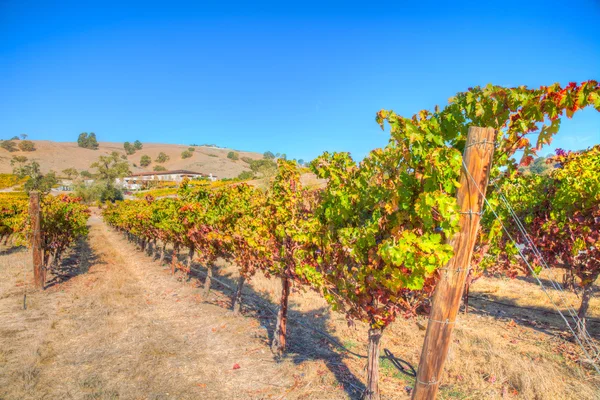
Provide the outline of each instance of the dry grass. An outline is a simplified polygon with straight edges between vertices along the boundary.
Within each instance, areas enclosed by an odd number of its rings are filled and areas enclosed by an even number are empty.
[[[332,399],[357,398],[362,387],[365,360],[343,353],[309,327],[326,331],[350,350],[362,354],[366,352],[366,327],[360,323],[350,328],[341,315],[330,312],[323,300],[314,292],[298,290],[291,295],[289,353],[282,359],[276,359],[269,351],[269,338],[272,333],[273,316],[258,304],[268,304],[275,309],[279,291],[279,281],[256,276],[246,288],[244,317],[234,317],[228,312],[230,291],[216,285],[208,299],[201,298],[200,280],[179,274],[175,277],[148,257],[134,251],[134,247],[93,217],[89,244],[82,243],[77,250],[76,265],[84,272],[39,294],[23,283],[25,274],[31,271],[26,250],[0,255],[0,376],[0,399],[72,398],[77,399]],[[460,318],[440,394],[441,399],[596,399],[597,395],[592,372],[577,365],[577,348],[560,336],[559,321],[545,310],[546,305],[534,285],[526,281],[505,281],[487,278],[477,282],[471,293],[533,308],[529,310],[507,307],[482,300],[472,300],[470,314]],[[398,321],[385,332],[381,346],[416,366],[424,333],[414,321]],[[408,399],[407,389],[415,382],[384,360],[381,384],[384,399]],[[221,263],[218,278],[231,287],[237,278],[234,266]],[[599,302],[594,298],[592,313],[598,318]],[[22,309],[24,291],[28,292],[28,309]]]
[[[189,145],[183,145],[148,143],[144,143],[143,148],[132,155],[127,156],[132,172],[152,171],[154,166],[157,165],[154,161],[160,152],[165,152],[171,159],[162,165],[169,170],[180,169],[185,169],[208,174],[212,173],[220,178],[232,178],[249,169],[248,164],[240,159],[243,157],[248,157],[254,159],[262,159],[262,154],[247,152],[238,152],[240,160],[234,161],[227,158],[229,149],[225,149],[205,147],[196,147],[191,158],[181,159],[181,153],[188,149]],[[73,142],[34,141],[36,148],[34,152],[19,152],[10,153],[0,148],[0,173],[12,173],[13,167],[9,164],[14,155],[23,155],[32,160],[38,161],[43,171],[53,170],[60,174],[62,170],[72,167],[79,171],[88,170],[90,165],[102,155],[107,155],[114,151],[124,154],[123,143],[100,142],[98,150],[88,150],[77,146],[75,134]],[[153,162],[145,168],[139,166],[141,155],[149,155]],[[133,167],[134,163],[139,167]]]

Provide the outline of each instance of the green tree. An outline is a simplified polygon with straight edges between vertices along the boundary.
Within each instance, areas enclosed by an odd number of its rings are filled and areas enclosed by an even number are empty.
[[[167,170],[164,166],[160,165],[155,165],[153,169],[153,171],[158,172],[166,171]]]
[[[137,150],[141,150],[143,148],[143,144],[138,140],[135,140],[135,141],[133,145],[134,149]]]
[[[259,174],[265,177],[273,176],[277,171],[277,164],[271,159],[262,159],[260,160],[253,160],[250,164],[250,169],[257,174]]]
[[[130,142],[126,141],[123,145],[125,151],[127,155],[131,155],[135,153],[136,149],[135,148]]]
[[[193,147],[189,147],[188,150],[190,152],[194,152],[195,150],[195,148]]]
[[[93,178],[93,176],[90,172],[86,170],[82,170],[79,174],[82,178],[89,179]]]
[[[95,133],[92,132],[88,134],[87,132],[84,132],[79,135],[77,142],[79,147],[95,150],[98,149],[98,144]]]
[[[13,158],[11,160],[11,166],[15,166],[17,164],[22,164],[26,162],[27,162],[28,158],[25,156],[13,156]]]
[[[189,151],[183,151],[181,154],[181,158],[184,159],[186,159],[192,157],[193,153]]]
[[[26,140],[28,137],[28,135],[26,134],[22,134],[20,135],[19,135],[22,140]]]
[[[33,161],[30,163],[13,169],[13,174],[17,175],[20,179],[29,178],[25,184],[24,189],[26,193],[33,191],[38,191],[42,193],[48,193],[57,182],[57,179],[55,174],[52,170],[46,174],[42,174],[39,163]]]
[[[238,180],[247,180],[252,179],[255,177],[255,173],[252,171],[242,171],[237,177]]]
[[[230,151],[227,155],[227,158],[235,161],[239,159],[239,156],[237,152]]]
[[[115,151],[108,156],[100,156],[99,159],[89,166],[97,171],[94,175],[96,179],[95,185],[99,186],[99,200],[103,202],[106,201],[113,201],[122,199],[123,197],[122,191],[115,185],[115,179],[123,177],[130,173],[128,163],[120,159],[119,153]]]
[[[151,159],[148,155],[142,155],[140,162],[140,165],[143,167],[145,167],[151,164],[152,160]]]
[[[0,142],[0,147],[10,152],[12,152],[17,151],[17,147],[14,142],[13,140],[3,140],[1,141]]]
[[[33,142],[28,140],[23,140],[19,142],[18,146],[21,151],[29,152],[34,151],[36,150]]]
[[[162,152],[160,152],[155,161],[155,162],[159,163],[163,163],[167,162],[170,158],[166,153]]]
[[[62,171],[62,174],[68,178],[66,179],[76,179],[79,175],[78,171],[74,168],[67,168]]]
[[[275,154],[270,151],[266,151],[263,155],[263,158],[269,160],[271,160],[275,158]]]
[[[520,168],[524,173],[530,173],[538,175],[546,175],[550,173],[553,169],[552,164],[548,163],[549,159],[544,157],[538,157],[528,166],[524,166]]]

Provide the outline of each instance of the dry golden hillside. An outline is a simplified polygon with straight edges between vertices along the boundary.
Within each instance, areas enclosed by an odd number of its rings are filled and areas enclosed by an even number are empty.
[[[154,161],[160,152],[166,153],[171,159],[162,165],[168,170],[179,169],[184,169],[207,174],[211,173],[219,178],[233,178],[243,171],[249,170],[247,163],[241,160],[242,156],[254,159],[262,158],[261,154],[249,152],[238,152],[240,159],[234,161],[227,158],[229,149],[206,147],[200,146],[196,147],[191,158],[182,159],[180,154],[190,146],[183,145],[144,143],[143,148],[132,155],[127,156],[132,172],[152,171],[157,162]],[[97,160],[99,156],[109,154],[114,151],[124,154],[123,143],[105,142],[99,142],[98,150],[91,150],[79,147],[76,142],[34,141],[36,150],[32,152],[17,151],[12,153],[0,148],[0,173],[9,173],[13,171],[10,162],[13,156],[25,156],[40,163],[43,171],[53,170],[59,172],[67,168],[74,168],[80,171],[89,169],[90,164]],[[152,159],[152,163],[146,168],[139,167],[141,155],[147,155]]]

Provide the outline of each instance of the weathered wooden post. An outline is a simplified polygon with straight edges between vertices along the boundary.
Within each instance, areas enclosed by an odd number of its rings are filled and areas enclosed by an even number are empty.
[[[45,272],[43,264],[43,258],[41,242],[41,227],[40,204],[40,193],[36,191],[32,191],[30,194],[29,213],[31,222],[31,227],[32,233],[31,242],[33,261],[34,283],[36,288],[40,289],[44,289],[45,281]]]
[[[441,271],[441,276],[434,293],[433,301],[412,398],[414,400],[435,399],[438,391],[445,360],[446,360],[457,315],[479,227],[480,216],[488,183],[493,154],[496,131],[491,128],[470,127],[463,157],[464,164],[461,171],[460,184],[457,195],[457,200],[460,211],[459,224],[460,231],[448,242],[453,246],[455,255]]]

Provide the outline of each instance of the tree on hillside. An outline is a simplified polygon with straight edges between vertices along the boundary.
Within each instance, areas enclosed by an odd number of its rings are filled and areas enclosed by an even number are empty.
[[[69,179],[76,179],[79,175],[78,171],[74,168],[67,168],[62,171],[62,174]]]
[[[130,142],[126,141],[123,145],[125,151],[127,155],[131,155],[135,153],[136,149],[135,148]]]
[[[275,174],[277,170],[277,164],[271,159],[262,159],[260,160],[253,160],[249,165],[251,170],[256,173],[262,175],[263,177],[267,177],[271,176]]]
[[[142,143],[138,140],[135,140],[135,142],[133,144],[134,149],[137,150],[141,150],[143,147]]]
[[[181,153],[181,157],[182,159],[186,159],[192,157],[193,153],[189,151],[186,150]]]
[[[188,147],[188,151],[190,152],[194,152],[195,150],[195,148],[193,147]]]
[[[96,179],[95,185],[99,186],[99,200],[103,202],[106,201],[113,201],[122,199],[123,195],[120,189],[115,186],[115,179],[123,177],[130,173],[128,163],[120,159],[119,153],[115,151],[108,156],[100,156],[98,160],[89,166],[97,171],[94,175]]]
[[[12,165],[10,166],[15,166],[17,164],[22,164],[26,162],[27,162],[28,158],[25,156],[13,156],[10,163]]]
[[[151,164],[152,160],[151,159],[148,155],[142,155],[140,162],[140,165],[143,167],[145,167]]]
[[[0,142],[0,147],[10,152],[12,152],[17,151],[17,147],[14,142],[13,140],[3,140],[1,141]]]
[[[95,133],[92,132],[88,134],[87,132],[84,132],[79,135],[77,142],[79,147],[95,150],[98,149],[98,144]]]
[[[230,151],[227,155],[227,158],[235,161],[239,159],[239,156],[237,152]]]
[[[19,142],[18,146],[21,151],[29,152],[34,151],[36,150],[33,142],[28,140],[23,140]]]
[[[26,134],[21,134],[19,135],[22,140],[24,140],[28,138],[28,135]]]
[[[263,155],[263,158],[266,159],[271,160],[275,158],[275,154],[270,151],[266,151]]]
[[[155,160],[155,162],[159,163],[163,163],[167,162],[170,158],[166,153],[162,152],[161,151]]]
[[[82,170],[79,174],[82,178],[89,179],[93,178],[93,176],[90,172],[86,170]]]
[[[252,171],[243,171],[235,178],[238,180],[247,180],[252,179],[255,177],[255,173]]]
[[[33,161],[26,165],[20,166],[13,169],[13,174],[17,175],[20,179],[29,178],[24,185],[24,189],[26,193],[33,191],[38,191],[42,193],[48,193],[57,182],[57,178],[52,170],[46,174],[42,174],[39,163]]]
[[[14,136],[9,140],[16,140],[16,141],[20,140],[19,136]]]
[[[158,172],[166,171],[167,170],[164,166],[160,165],[156,165],[155,167],[154,165],[153,171]]]
[[[554,168],[552,163],[551,163],[549,158],[543,157],[539,157],[534,159],[534,161],[528,166],[522,166],[518,169],[525,174],[547,175],[547,174],[551,173]]]

